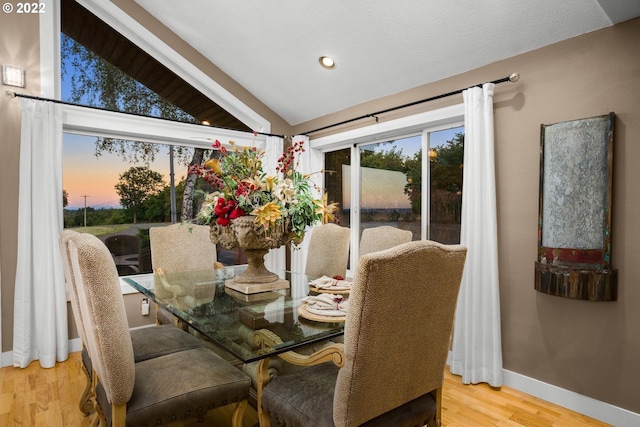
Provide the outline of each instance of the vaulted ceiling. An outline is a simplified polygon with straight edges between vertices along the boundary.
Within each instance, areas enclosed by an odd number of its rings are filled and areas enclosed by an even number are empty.
[[[640,16],[640,0],[464,0],[460,1],[442,0],[326,0],[214,1],[136,0],[134,1],[289,123],[295,125],[363,103],[453,76],[485,65]],[[211,122],[218,126],[247,129],[212,102],[199,96],[193,88],[180,84],[176,76],[157,63],[140,71],[145,82],[165,89],[167,98],[201,119],[211,116]],[[106,45],[112,41],[95,34],[101,30],[99,23],[76,23],[70,26],[84,28],[78,37],[92,39],[96,49],[113,58],[119,58],[123,70],[136,62],[144,52],[126,46],[126,40],[118,40],[115,49]],[[323,55],[331,55],[338,65],[332,70],[323,69],[317,59]],[[80,19],[76,16],[63,19],[63,28],[68,27],[67,19]],[[503,77],[516,70],[505,70]]]
[[[292,125],[297,124],[356,105],[475,69],[484,65],[621,22],[640,15],[640,0],[459,0],[321,0],[218,1],[190,0],[186,3],[169,0],[134,0],[140,5]],[[317,61],[321,55],[331,55],[338,65],[332,70],[323,69]],[[516,70],[506,70],[503,77]]]

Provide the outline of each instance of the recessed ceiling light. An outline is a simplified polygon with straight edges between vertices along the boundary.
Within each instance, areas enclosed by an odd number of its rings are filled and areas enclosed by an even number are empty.
[[[331,57],[325,56],[321,56],[319,59],[321,66],[327,69],[334,69],[335,67],[335,62]]]

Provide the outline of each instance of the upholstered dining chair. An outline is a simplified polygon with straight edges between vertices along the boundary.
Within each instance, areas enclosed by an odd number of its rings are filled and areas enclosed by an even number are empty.
[[[210,239],[210,228],[204,225],[175,223],[171,225],[159,227],[150,227],[149,232],[152,268],[160,268],[169,273],[181,272],[202,269],[213,268],[217,260],[216,246]]]
[[[209,239],[210,228],[204,225],[176,223],[168,226],[152,227],[149,230],[152,269],[155,271],[160,269],[166,273],[176,273],[193,270],[213,269],[217,259],[216,245]],[[177,323],[177,319],[165,309],[157,307],[156,315],[158,324]]]
[[[347,227],[342,227],[332,223],[327,223],[313,228],[310,236],[308,252],[306,260],[305,273],[308,277],[315,278],[323,276],[333,277],[337,275],[344,277],[346,273],[349,255],[350,239],[350,229]]]
[[[194,348],[203,347],[203,343],[198,339],[171,325],[163,326],[142,328],[130,330],[130,334],[134,352],[134,358],[137,362],[172,353]],[[92,381],[92,363],[86,345],[86,332],[79,306],[77,287],[72,270],[68,247],[68,242],[75,237],[80,236],[78,232],[66,229],[61,232],[59,242],[68,294],[77,331],[82,343],[81,357],[83,370],[87,377],[86,385],[79,401],[79,408],[86,416],[94,411],[95,385]]]
[[[466,247],[458,245],[449,246],[430,241],[415,241],[363,256],[355,273],[345,325],[344,343],[327,347],[308,357],[286,357],[289,361],[311,366],[288,375],[279,375],[269,381],[262,364],[259,370],[258,404],[261,426],[313,427],[328,426],[348,427],[357,426],[440,426],[441,391],[455,308],[466,255]],[[328,360],[335,362],[314,364]]]
[[[201,347],[168,354],[136,362],[115,264],[106,246],[97,237],[87,234],[80,234],[68,240],[69,256],[74,279],[77,285],[78,303],[83,323],[88,352],[91,358],[96,388],[96,400],[101,425],[111,426],[140,425],[162,425],[172,421],[197,417],[200,422],[208,410],[229,404],[234,404],[233,427],[240,426],[249,394],[250,380],[247,376],[207,348]]]
[[[359,249],[359,254],[360,256],[386,249],[405,243],[412,241],[413,233],[409,230],[404,230],[386,225],[370,228],[366,228],[362,231]]]

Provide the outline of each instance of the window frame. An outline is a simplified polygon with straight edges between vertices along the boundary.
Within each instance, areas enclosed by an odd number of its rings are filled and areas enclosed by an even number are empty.
[[[63,122],[63,133],[108,137],[169,145],[181,145],[209,149],[214,139],[233,140],[238,145],[254,146],[260,149],[266,148],[267,135],[174,121],[66,104],[62,104]],[[169,68],[251,128],[266,133],[270,133],[271,123],[241,101],[111,2],[100,2],[93,0],[78,0],[79,3]],[[46,13],[39,14],[40,42],[40,97],[61,100],[61,56],[60,45],[61,23],[61,9],[60,0],[44,0]],[[123,294],[133,292],[132,288],[121,281]]]
[[[313,170],[319,170],[324,168],[324,154],[347,148],[351,149],[351,169],[359,173],[351,173],[351,202],[350,225],[351,237],[350,266],[356,266],[359,253],[360,208],[359,204],[360,198],[360,167],[359,146],[387,140],[403,138],[410,136],[421,135],[421,144],[423,153],[427,153],[429,148],[429,133],[464,125],[464,102],[452,106],[430,111],[330,135],[310,140],[310,149],[320,154],[313,157],[317,163],[311,165]],[[423,155],[422,170],[423,180],[421,210],[421,239],[428,239],[429,214],[430,164]]]

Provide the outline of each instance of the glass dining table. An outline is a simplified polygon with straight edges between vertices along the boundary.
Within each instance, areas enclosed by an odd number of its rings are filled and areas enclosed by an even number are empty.
[[[344,334],[344,321],[329,319],[325,321],[309,320],[308,316],[300,315],[303,302],[309,291],[308,280],[305,275],[286,271],[276,272],[280,278],[289,281],[289,288],[252,294],[244,294],[225,286],[225,282],[241,272],[247,266],[235,266],[222,269],[212,269],[174,273],[159,272],[123,277],[126,283],[174,315],[182,322],[242,362],[248,363],[297,350],[307,345],[335,339]]]

